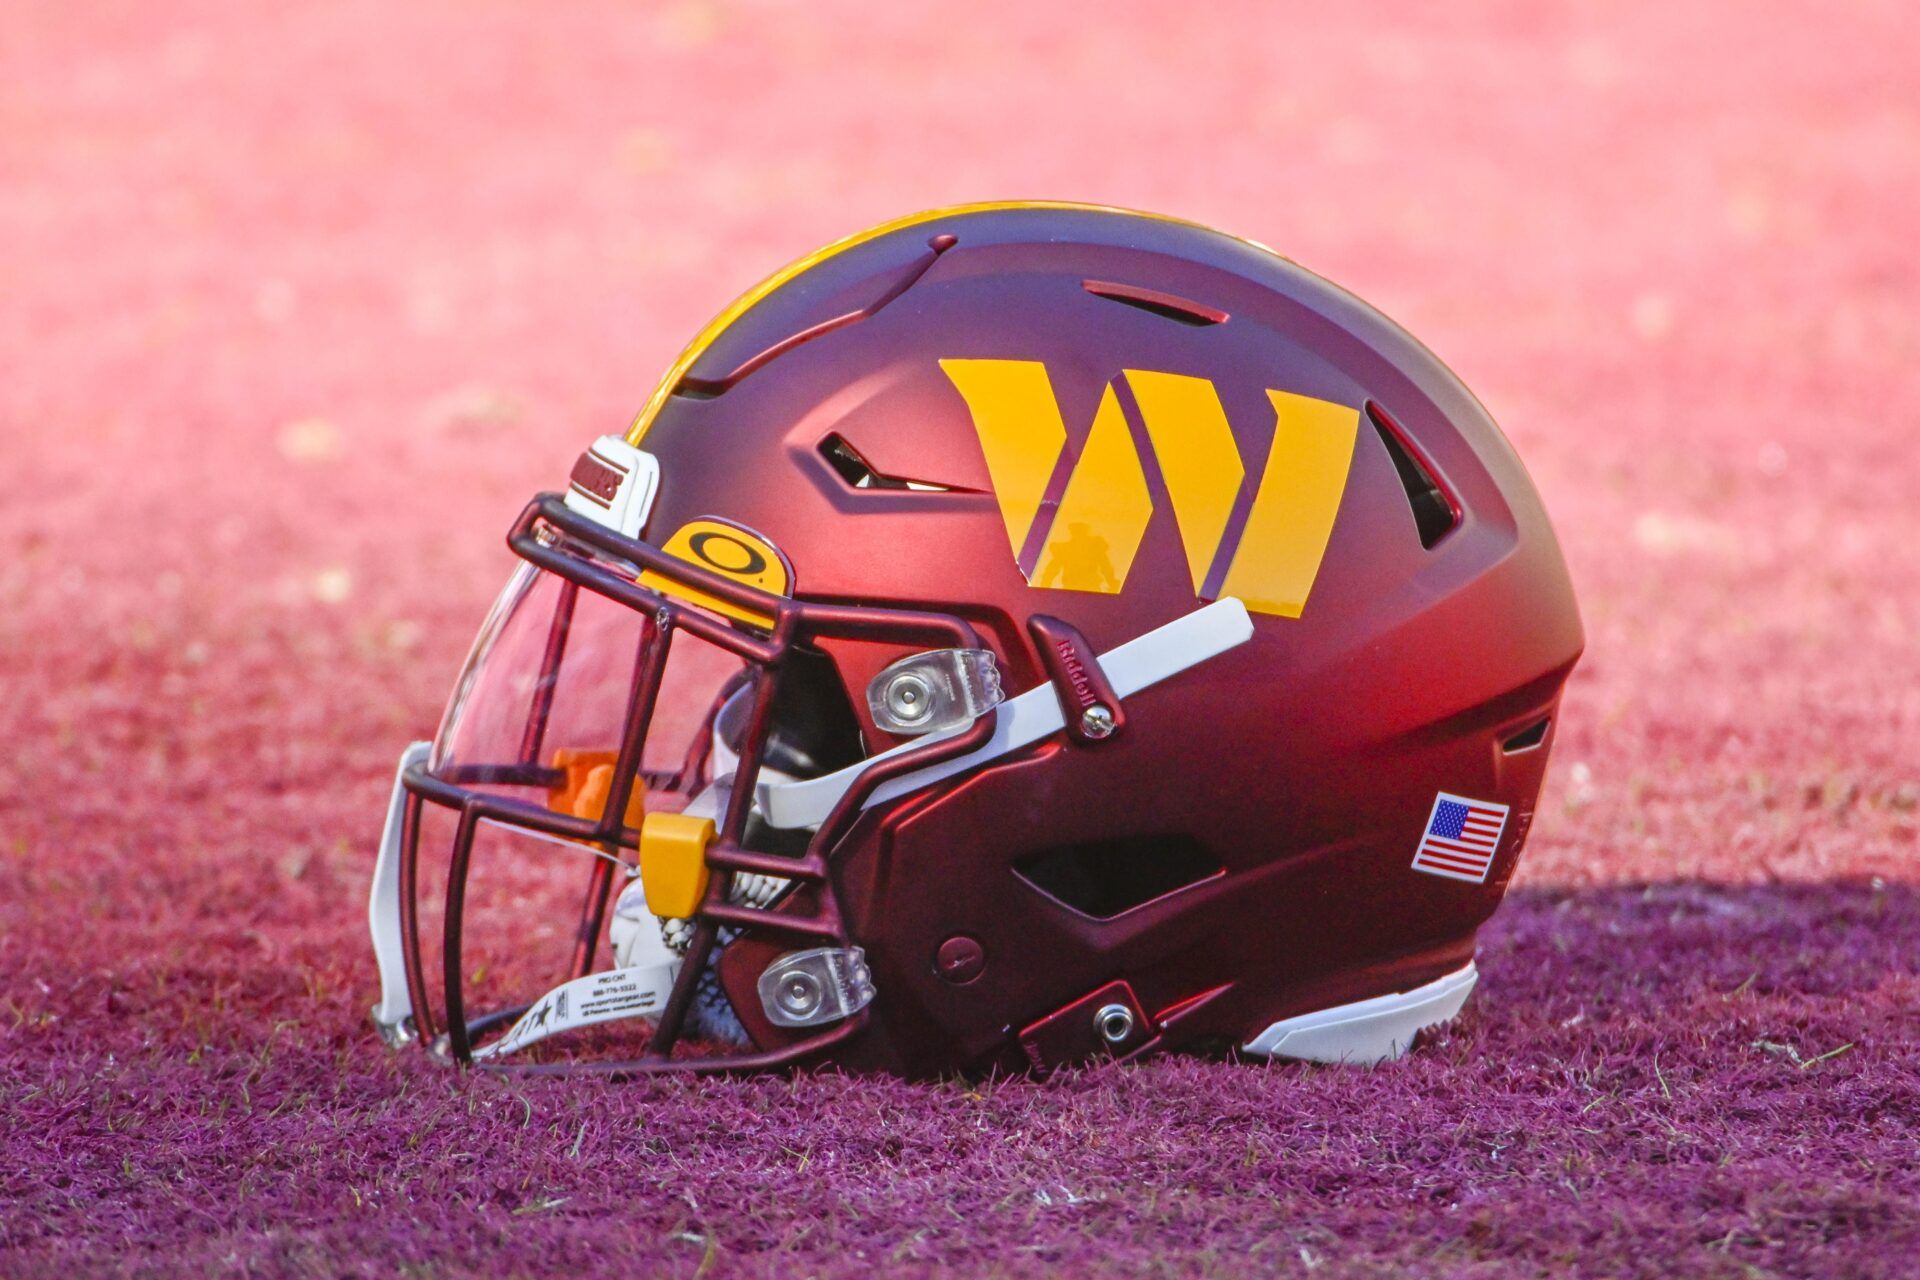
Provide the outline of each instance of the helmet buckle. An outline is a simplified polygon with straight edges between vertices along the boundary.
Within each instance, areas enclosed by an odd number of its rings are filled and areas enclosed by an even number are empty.
[[[1147,1016],[1128,982],[1116,979],[1024,1028],[1018,1035],[1021,1047],[1035,1074],[1043,1076],[1063,1067],[1082,1065],[1108,1058],[1124,1059],[1151,1049],[1159,1040],[1158,1029]]]
[[[1114,737],[1126,723],[1121,701],[1101,666],[1095,650],[1080,631],[1062,619],[1039,614],[1028,617],[1028,630],[1060,704],[1068,738],[1082,747],[1096,744]]]

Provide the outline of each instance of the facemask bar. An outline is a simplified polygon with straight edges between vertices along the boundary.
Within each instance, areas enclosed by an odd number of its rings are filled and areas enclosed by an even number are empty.
[[[444,932],[446,1052],[455,1062],[472,1063],[474,1040],[524,1013],[523,1005],[468,1018],[462,993],[462,938],[466,875],[479,822],[491,821],[578,842],[597,850],[576,933],[570,978],[591,974],[620,866],[633,867],[639,834],[623,822],[673,639],[682,630],[742,658],[750,708],[733,785],[704,858],[711,874],[678,975],[641,1057],[617,1061],[476,1064],[490,1070],[522,1074],[647,1073],[674,1070],[751,1070],[781,1065],[812,1055],[860,1031],[866,1011],[786,1047],[748,1054],[674,1060],[671,1056],[722,926],[793,938],[798,948],[851,944],[829,874],[828,854],[852,825],[875,788],[896,777],[973,752],[993,736],[996,715],[990,709],[965,730],[874,761],[842,795],[798,859],[742,847],[760,769],[783,659],[796,645],[827,637],[961,649],[982,648],[977,631],[961,618],[937,613],[804,602],[763,593],[615,532],[569,509],[558,494],[542,494],[523,510],[507,540],[518,556],[562,579],[562,597],[547,638],[540,689],[550,689],[563,657],[573,604],[582,588],[636,610],[644,620],[609,794],[597,820],[566,815],[515,798],[471,789],[483,782],[546,786],[553,771],[538,764],[551,696],[535,697],[516,764],[454,766],[437,776],[421,761],[405,769],[400,869],[400,915],[408,988],[420,1036],[431,1045],[438,1036],[424,981],[416,904],[421,805],[437,803],[459,814],[449,866]],[[633,577],[569,548],[569,541],[774,621],[766,636],[741,629],[714,614],[642,586]],[[734,878],[740,872],[780,877],[811,893],[811,911],[776,911],[728,901]],[[699,767],[697,744],[677,775]]]

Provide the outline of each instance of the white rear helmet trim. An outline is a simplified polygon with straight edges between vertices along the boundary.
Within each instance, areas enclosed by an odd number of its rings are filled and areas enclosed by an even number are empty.
[[[1412,990],[1359,1001],[1285,1019],[1273,1023],[1243,1047],[1249,1053],[1329,1064],[1372,1065],[1406,1055],[1420,1030],[1450,1021],[1460,1012],[1478,980],[1475,965],[1470,961],[1465,967]]]

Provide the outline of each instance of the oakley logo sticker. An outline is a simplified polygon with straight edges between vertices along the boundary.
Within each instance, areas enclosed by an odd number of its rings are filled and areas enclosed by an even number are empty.
[[[767,556],[732,531],[703,530],[688,537],[687,548],[694,559],[719,572],[750,582],[756,581],[768,568]]]
[[[1179,530],[1194,591],[1201,597],[1237,596],[1253,611],[1298,618],[1312,589],[1343,496],[1359,423],[1359,409],[1280,390],[1266,391],[1276,418],[1268,453],[1249,501],[1243,502],[1248,474],[1214,385],[1202,377],[1129,369],[1120,374],[1136,405]],[[1078,457],[1068,457],[1066,427],[1045,366],[1036,360],[946,359],[939,364],[969,406],[1015,559],[1030,585],[1111,594],[1121,591],[1153,513],[1154,498],[1114,381],[1105,387]]]
[[[662,551],[688,563],[760,591],[778,595],[791,594],[794,574],[785,557],[766,539],[738,525],[717,518],[705,517],[686,523],[661,545]],[[773,624],[771,617],[721,599],[648,568],[640,575],[640,584],[725,616],[767,628]]]

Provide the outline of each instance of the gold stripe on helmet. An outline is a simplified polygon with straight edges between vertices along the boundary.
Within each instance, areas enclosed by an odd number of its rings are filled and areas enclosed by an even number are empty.
[[[626,433],[628,443],[638,446],[669,397],[697,360],[736,320],[770,295],[814,267],[846,251],[902,229],[957,216],[1005,210],[1056,209],[1125,215],[1211,230],[1200,224],[1174,217],[1112,206],[1064,201],[1013,201],[965,204],[929,210],[888,221],[833,242],[789,264],[744,293],[704,327],[674,361]]]

